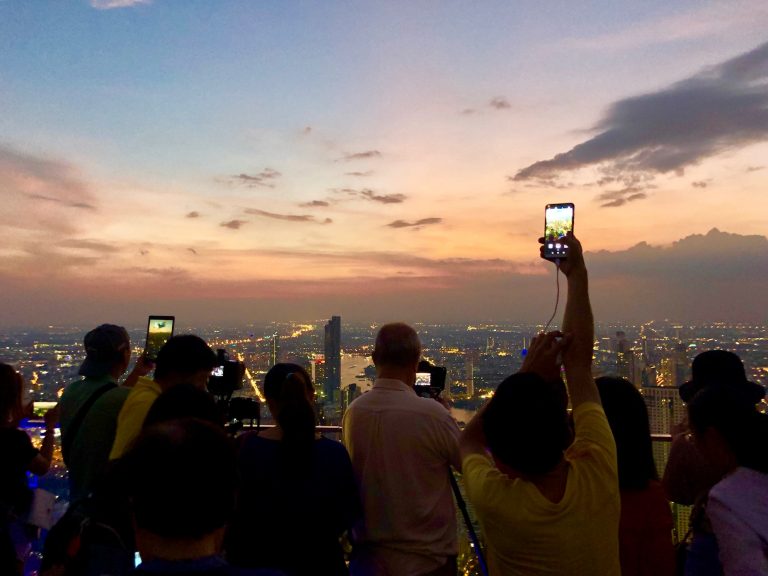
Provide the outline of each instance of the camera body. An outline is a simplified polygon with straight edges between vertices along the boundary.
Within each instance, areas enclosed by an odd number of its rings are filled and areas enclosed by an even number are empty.
[[[418,365],[414,389],[419,396],[432,398],[436,398],[445,389],[447,373],[447,369],[444,367],[435,366],[425,360],[421,360]]]
[[[217,364],[213,369],[209,378],[208,385],[208,389],[211,394],[222,397],[229,397],[234,391],[242,388],[245,371],[245,367],[244,363],[237,360],[230,359],[225,349],[217,349]]]

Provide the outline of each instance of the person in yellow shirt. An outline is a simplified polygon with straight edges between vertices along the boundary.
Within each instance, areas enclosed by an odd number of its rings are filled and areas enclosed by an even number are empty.
[[[460,438],[463,478],[467,495],[479,518],[487,544],[489,570],[492,575],[585,575],[620,576],[618,535],[620,508],[616,446],[591,373],[594,326],[588,292],[588,280],[580,243],[570,233],[566,240],[571,254],[558,266],[568,279],[568,295],[562,331],[543,334],[535,338],[521,370],[502,382],[492,398],[467,425]],[[567,411],[569,394],[573,412],[574,431],[570,426]],[[562,357],[568,384],[568,391],[559,376]]]
[[[119,414],[115,439],[110,455],[110,460],[120,459],[139,434],[147,414],[154,402],[162,392],[176,385],[185,383],[194,385],[205,390],[211,371],[217,362],[216,355],[203,339],[194,335],[181,335],[170,338],[158,353],[153,380],[142,376],[128,395]]]

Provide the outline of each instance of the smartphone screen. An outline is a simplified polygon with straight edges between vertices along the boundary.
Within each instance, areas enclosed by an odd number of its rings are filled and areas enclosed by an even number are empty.
[[[545,210],[544,257],[550,259],[565,259],[568,255],[568,246],[562,241],[568,232],[572,232],[574,227],[574,203],[560,203],[558,204],[547,204]]]
[[[145,354],[148,359],[152,361],[156,360],[158,352],[173,334],[175,316],[149,316],[145,349]]]
[[[415,387],[429,387],[431,384],[431,373],[427,372],[418,372],[416,375]]]

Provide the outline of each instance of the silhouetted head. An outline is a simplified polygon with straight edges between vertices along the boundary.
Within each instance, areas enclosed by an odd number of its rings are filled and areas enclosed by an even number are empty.
[[[23,380],[22,376],[11,366],[5,363],[0,363],[0,417],[2,420],[0,426],[17,422],[22,410],[22,402]]]
[[[204,388],[212,369],[217,363],[216,355],[203,339],[195,335],[181,335],[171,337],[158,352],[154,376],[155,381],[165,388],[182,383],[191,383],[200,388]]]
[[[102,324],[86,334],[84,338],[84,345],[86,352],[86,357],[79,369],[78,373],[83,376],[96,378],[111,375],[117,378],[124,372],[130,361],[130,339],[124,327],[111,324]]]
[[[547,382],[535,373],[517,373],[506,378],[499,386],[485,410],[482,423],[488,446],[496,459],[522,474],[534,476],[549,472],[562,460],[564,450],[572,440],[567,411],[567,393],[563,381]]]
[[[120,463],[126,477],[131,506],[137,529],[168,539],[188,540],[202,538],[224,527],[234,511],[238,475],[234,444],[219,427],[196,419],[186,419],[157,424],[144,430]]]
[[[310,376],[303,367],[292,363],[278,363],[267,372],[264,381],[264,394],[270,409],[283,434],[281,444],[284,466],[294,471],[308,468],[315,439],[316,414],[314,408],[314,389]]]
[[[372,356],[374,364],[380,374],[384,371],[390,371],[406,373],[413,373],[413,378],[407,378],[407,384],[414,384],[409,380],[414,380],[421,353],[421,344],[417,334],[413,328],[404,323],[391,323],[381,327],[376,338],[374,351]]]
[[[694,395],[688,405],[689,421],[694,432],[699,449],[719,473],[726,474],[736,466],[744,466],[768,474],[768,416],[757,411],[754,402],[754,393],[747,387],[724,384],[714,384],[704,388]]]
[[[727,385],[742,390],[741,394],[747,403],[753,406],[765,397],[765,387],[747,380],[745,369],[740,357],[733,352],[722,350],[710,350],[697,354],[692,363],[692,379],[679,387],[679,396],[688,404],[698,392],[712,385]]]
[[[190,383],[186,383],[173,386],[163,392],[153,403],[144,421],[143,427],[147,428],[158,423],[187,418],[193,418],[212,423],[219,426],[223,426],[224,420],[220,410],[211,394]]]
[[[600,377],[595,380],[607,418],[617,445],[619,477],[620,489],[645,489],[650,481],[658,478],[653,455],[649,421],[647,408],[643,397],[634,385],[626,379],[615,377]]]

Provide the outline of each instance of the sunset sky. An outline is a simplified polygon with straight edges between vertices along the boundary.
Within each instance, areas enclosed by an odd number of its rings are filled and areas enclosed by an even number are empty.
[[[553,267],[538,259],[537,237],[541,235],[546,202],[575,202],[576,232],[588,250],[598,320],[768,321],[764,299],[768,278],[768,4],[764,0],[607,2],[539,1],[412,1],[316,2],[157,0],[0,1],[0,256],[0,327],[110,321],[139,326],[147,314],[175,314],[189,324],[218,321],[222,325],[340,315],[347,320],[547,320],[555,301]]]

